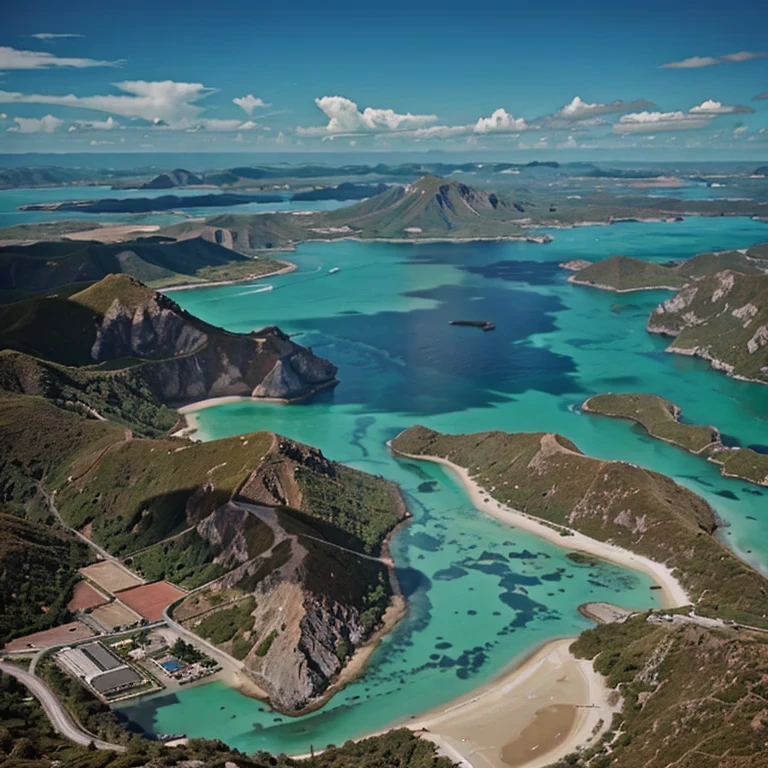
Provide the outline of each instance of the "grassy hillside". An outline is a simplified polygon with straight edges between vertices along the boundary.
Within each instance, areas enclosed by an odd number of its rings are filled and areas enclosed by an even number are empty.
[[[679,421],[682,412],[678,406],[655,395],[620,393],[598,395],[588,399],[582,406],[585,412],[631,420],[643,426],[651,436],[664,440],[693,453],[701,455],[722,466],[722,475],[738,477],[757,484],[768,485],[768,455],[759,453],[749,448],[732,448],[722,445],[719,432],[715,427],[684,424]]]
[[[113,274],[77,293],[32,298],[0,308],[0,379],[11,391],[46,395],[55,399],[70,398],[100,412],[100,405],[126,423],[138,422],[142,431],[162,430],[173,425],[168,413],[160,411],[162,404],[175,404],[224,395],[239,395],[288,400],[306,397],[335,383],[336,367],[295,343],[275,326],[247,334],[232,333],[204,322],[181,309],[175,302],[125,274]],[[23,353],[23,357],[4,354],[3,349]],[[121,402],[119,393],[129,393],[129,401]]]
[[[278,213],[253,215],[237,214],[224,214],[207,219],[204,226],[191,222],[163,229],[161,233],[176,237],[195,234],[208,227],[225,232],[236,250],[246,253],[254,253],[262,250],[290,248],[302,241],[336,239],[353,236],[368,239],[485,238],[516,236],[522,233],[518,220],[522,215],[520,211],[494,193],[475,189],[461,182],[425,175],[417,181],[406,186],[394,186],[359,203],[333,211],[306,214]]]
[[[682,286],[686,281],[675,269],[639,259],[621,256],[615,256],[592,264],[570,276],[568,280],[572,283],[621,292],[625,292],[655,288],[667,288],[674,289]]]
[[[699,356],[710,361],[713,366],[735,376],[768,383],[768,275],[748,275],[732,271],[723,271],[686,286],[675,296],[659,305],[649,319],[647,328],[650,332],[675,337],[667,351]]]
[[[615,256],[590,264],[569,277],[569,282],[620,292],[651,289],[663,289],[678,290],[691,281],[698,280],[724,270],[732,270],[747,274],[762,275],[768,273],[768,262],[759,245],[745,253],[739,250],[701,253],[675,266],[663,265],[631,257]]]
[[[699,626],[648,622],[642,615],[621,624],[602,625],[584,632],[571,648],[578,657],[592,659],[596,670],[608,677],[608,686],[619,687],[625,701],[621,713],[616,716],[601,745],[581,755],[575,754],[555,764],[556,768],[587,765],[591,768],[666,768],[673,765],[682,768],[765,768],[768,735],[768,638],[764,634],[711,629]]]
[[[713,427],[684,424],[679,421],[681,413],[680,408],[674,404],[655,395],[649,394],[612,393],[597,395],[588,399],[583,405],[583,410],[587,412],[632,420],[641,425],[653,436],[676,445],[697,454],[714,443],[719,443],[719,431]]]
[[[516,433],[490,432],[466,435],[444,435],[422,427],[411,427],[393,441],[393,448],[408,454],[441,456],[467,469],[498,501],[552,523],[567,526],[601,541],[609,541],[672,567],[701,615],[718,615],[768,628],[768,581],[740,560],[714,536],[720,522],[707,502],[663,475],[622,462],[599,460],[583,455],[573,443],[558,435],[543,433]]]
[[[77,569],[88,562],[89,552],[86,546],[72,537],[63,535],[46,525],[31,522],[5,512],[10,507],[0,502],[0,580],[2,584],[0,591],[0,647],[10,639],[55,626],[70,619],[67,607],[75,582],[79,579]]]
[[[142,238],[128,242],[107,244],[66,241],[54,242],[40,242],[29,245],[8,245],[0,248],[0,281],[6,291],[15,291],[20,295],[52,290],[70,283],[99,280],[111,273],[125,273],[155,287],[243,278],[273,271],[281,267],[268,259],[253,260],[220,245],[201,238],[188,238],[177,242],[153,238]]]

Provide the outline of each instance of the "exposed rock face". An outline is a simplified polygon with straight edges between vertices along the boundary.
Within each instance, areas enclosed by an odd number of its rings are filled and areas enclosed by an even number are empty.
[[[161,308],[156,295],[152,300],[131,310],[123,305],[118,298],[114,300],[97,331],[97,336],[90,354],[97,361],[132,356],[151,358],[163,358],[189,354],[207,343],[207,335],[170,308]]]
[[[136,357],[155,361],[153,365],[140,367],[141,372],[159,398],[166,403],[177,403],[218,396],[237,395],[288,400],[305,397],[320,389],[336,384],[336,367],[328,361],[315,356],[311,351],[292,342],[288,336],[274,326],[248,334],[234,334],[205,324],[183,311],[173,301],[157,294],[149,294],[147,300],[128,306],[115,297],[97,329],[91,355],[97,361]]]
[[[733,270],[724,270],[714,275],[704,277],[686,286],[675,296],[659,305],[650,316],[647,331],[676,337],[667,351],[697,356],[709,361],[712,367],[736,377],[764,383],[768,381],[768,274],[746,274]]]

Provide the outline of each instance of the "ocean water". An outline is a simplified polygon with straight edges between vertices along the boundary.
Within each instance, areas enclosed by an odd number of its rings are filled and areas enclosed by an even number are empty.
[[[680,404],[688,421],[716,424],[733,442],[764,447],[768,442],[768,388],[732,380],[697,360],[664,353],[665,341],[644,331],[649,313],[669,292],[608,293],[569,284],[557,263],[572,258],[600,259],[618,253],[664,262],[706,250],[743,247],[768,239],[767,226],[747,219],[713,218],[666,224],[629,224],[552,231],[556,241],[547,245],[502,242],[408,245],[345,242],[305,244],[290,256],[299,271],[268,280],[274,291],[255,292],[264,282],[195,290],[173,295],[185,308],[208,321],[240,332],[275,323],[339,365],[340,386],[304,404],[286,407],[248,401],[213,407],[198,414],[203,440],[267,428],[319,447],[331,458],[395,480],[402,485],[415,521],[393,539],[393,552],[410,605],[409,615],[375,652],[365,673],[317,713],[296,719],[284,717],[216,682],[170,696],[148,697],[121,710],[147,732],[217,737],[240,749],[298,753],[384,728],[444,703],[492,679],[510,663],[550,638],[577,633],[589,624],[575,609],[586,600],[605,600],[637,608],[656,604],[647,576],[606,564],[578,567],[562,549],[477,513],[455,480],[439,466],[394,458],[385,443],[405,427],[418,423],[447,432],[556,430],[571,439],[587,454],[630,461],[667,474],[706,498],[728,523],[722,538],[742,556],[768,574],[768,490],[720,476],[716,466],[648,436],[630,423],[582,414],[578,407],[591,394],[608,391],[651,391]],[[490,319],[497,324],[493,333],[448,325],[450,319]]]
[[[350,201],[321,201],[291,202],[289,194],[280,195],[284,198],[281,202],[265,203],[250,203],[242,205],[221,207],[200,207],[180,205],[175,209],[187,215],[164,212],[159,213],[119,214],[109,213],[97,214],[68,211],[19,211],[19,207],[30,204],[51,203],[78,200],[153,198],[171,194],[182,198],[217,192],[216,190],[198,189],[158,190],[114,190],[107,186],[77,186],[73,187],[29,188],[0,190],[0,227],[6,227],[48,221],[59,221],[73,219],[93,221],[94,225],[105,222],[168,225],[182,222],[189,216],[200,217],[211,216],[221,213],[260,213],[276,211],[310,211],[331,210],[348,205]]]

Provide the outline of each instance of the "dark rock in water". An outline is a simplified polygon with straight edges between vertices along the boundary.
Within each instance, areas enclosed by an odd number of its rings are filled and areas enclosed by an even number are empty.
[[[737,501],[739,500],[738,496],[732,492],[728,490],[723,490],[719,491],[715,491],[716,495],[718,495],[724,498]]]

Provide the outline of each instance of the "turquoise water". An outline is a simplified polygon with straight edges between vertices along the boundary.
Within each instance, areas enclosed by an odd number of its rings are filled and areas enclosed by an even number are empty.
[[[70,219],[91,220],[95,223],[111,222],[168,225],[184,221],[186,217],[171,213],[118,214],[92,214],[69,211],[18,211],[19,207],[31,204],[50,203],[77,200],[152,198],[171,194],[182,198],[215,192],[215,190],[197,189],[147,190],[114,190],[107,186],[31,188],[0,190],[0,227],[4,227],[48,221],[60,221]],[[177,209],[191,216],[212,216],[218,213],[252,213],[278,211],[311,211],[330,210],[349,205],[348,201],[325,201],[291,202],[287,193],[281,202],[269,203],[256,203],[218,208],[214,207],[203,208],[180,205]]]
[[[746,219],[692,219],[676,224],[634,224],[555,231],[552,244],[496,243],[401,245],[377,243],[306,244],[291,256],[300,270],[269,280],[275,290],[257,294],[247,283],[175,294],[184,307],[210,322],[245,332],[273,322],[339,365],[341,385],[305,404],[290,407],[248,402],[218,406],[199,413],[201,437],[211,439],[266,428],[320,447],[329,457],[400,482],[416,520],[393,541],[393,552],[411,608],[408,618],[378,647],[365,674],[318,712],[300,719],[285,718],[217,683],[181,691],[177,696],[148,698],[122,711],[149,732],[176,732],[220,738],[239,749],[301,752],[376,730],[443,703],[488,681],[513,660],[548,639],[578,632],[589,624],[575,611],[580,602],[603,599],[631,607],[652,606],[655,595],[646,576],[605,564],[591,568],[573,565],[561,548],[477,514],[456,482],[439,467],[390,457],[385,442],[414,422],[451,432],[503,429],[509,431],[553,430],[568,436],[587,454],[627,460],[666,473],[707,498],[729,524],[723,539],[748,560],[768,573],[768,490],[720,477],[716,466],[643,434],[628,423],[580,414],[577,406],[592,394],[605,391],[651,391],[681,404],[688,420],[717,424],[729,438],[750,446],[768,443],[768,389],[730,379],[697,360],[664,354],[665,341],[644,332],[648,315],[665,291],[618,295],[570,285],[557,262],[576,257],[596,260],[618,253],[660,261],[768,240],[768,227]],[[494,333],[447,325],[454,318],[492,319],[498,327]]]

